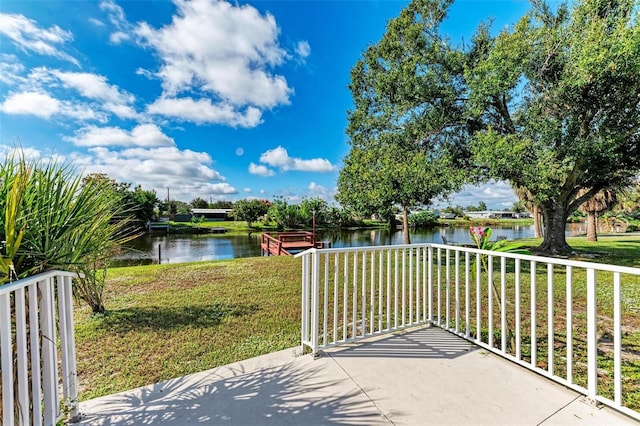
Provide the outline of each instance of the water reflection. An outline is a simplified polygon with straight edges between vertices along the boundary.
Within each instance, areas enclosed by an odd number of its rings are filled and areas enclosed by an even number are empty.
[[[127,245],[123,254],[117,258],[126,263],[159,263],[171,263],[227,259],[260,256],[260,232],[243,235],[146,235],[139,237]],[[402,231],[391,232],[383,228],[373,230],[331,230],[318,232],[318,241],[330,241],[335,248],[382,245],[403,244]],[[469,227],[439,227],[414,231],[410,234],[412,243],[443,243],[443,236],[449,241],[464,244],[470,244]],[[508,240],[534,237],[533,226],[515,225],[511,226],[492,226],[493,231],[492,240],[504,235]],[[569,224],[566,232],[568,236],[586,233],[584,224]]]

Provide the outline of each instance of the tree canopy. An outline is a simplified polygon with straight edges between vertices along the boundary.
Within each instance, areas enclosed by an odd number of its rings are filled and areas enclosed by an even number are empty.
[[[386,32],[378,44],[369,47],[352,69],[350,89],[354,100],[354,109],[348,113],[349,122],[347,130],[351,147],[339,176],[337,198],[340,203],[363,215],[376,213],[386,218],[393,217],[396,205],[402,209],[405,234],[405,242],[409,243],[408,224],[408,213],[410,209],[431,203],[433,199],[459,188],[462,182],[460,163],[466,158],[459,149],[463,105],[461,98],[460,76],[463,70],[463,54],[449,47],[438,31],[451,1],[414,0],[401,13],[399,17],[389,22]]]

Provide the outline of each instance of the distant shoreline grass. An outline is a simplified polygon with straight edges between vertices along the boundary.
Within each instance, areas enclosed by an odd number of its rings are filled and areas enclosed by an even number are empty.
[[[193,373],[294,346],[300,344],[301,261],[292,257],[255,257],[217,261],[154,265],[109,269],[105,289],[106,315],[91,317],[88,307],[78,306],[75,312],[80,399],[85,400]],[[568,238],[569,243],[577,250],[580,259],[640,268],[640,235],[615,234],[600,237],[599,243],[588,243],[585,238]],[[522,240],[532,246],[539,244],[539,239]],[[637,343],[640,348],[640,333],[636,333]],[[596,254],[595,260],[585,254]]]

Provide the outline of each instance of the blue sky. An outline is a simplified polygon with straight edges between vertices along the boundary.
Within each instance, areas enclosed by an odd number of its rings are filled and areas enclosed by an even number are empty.
[[[0,153],[18,145],[35,156],[71,161],[84,173],[102,172],[117,180],[155,190],[164,199],[169,188],[171,198],[189,202],[198,196],[207,200],[234,200],[251,197],[271,199],[279,195],[297,203],[304,197],[320,197],[332,202],[341,163],[349,148],[345,134],[347,112],[353,105],[348,87],[350,70],[367,46],[379,41],[388,21],[398,15],[407,1],[315,1],[297,0],[234,2],[206,0],[144,1],[1,1],[0,6]],[[529,7],[525,0],[457,0],[442,31],[458,42],[469,39],[479,23],[492,17],[496,30],[516,21]],[[510,207],[516,199],[506,182],[467,188],[444,204],[470,205],[483,199],[492,209]]]

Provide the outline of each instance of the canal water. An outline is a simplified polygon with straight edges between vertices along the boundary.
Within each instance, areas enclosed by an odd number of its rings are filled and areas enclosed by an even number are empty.
[[[171,263],[227,259],[260,256],[260,231],[245,235],[229,235],[219,234],[197,235],[180,235],[176,234],[164,235],[144,235],[129,243],[116,261],[115,265],[155,263]],[[403,231],[390,232],[385,229],[369,229],[365,230],[340,230],[318,231],[317,241],[330,241],[333,248],[403,244]],[[465,244],[472,244],[468,227],[436,227],[411,231],[411,243],[443,243],[443,237],[450,242]],[[503,236],[510,240],[533,237],[534,233],[533,226],[513,225],[515,226],[492,226],[492,239]],[[567,229],[567,236],[585,234],[585,224],[568,224]]]

